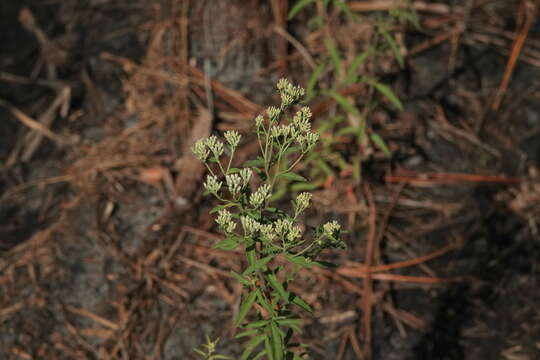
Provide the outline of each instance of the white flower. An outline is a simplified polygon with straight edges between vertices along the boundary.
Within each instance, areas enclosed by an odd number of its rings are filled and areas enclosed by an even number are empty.
[[[253,207],[257,208],[262,206],[270,197],[271,196],[270,191],[270,186],[269,184],[265,184],[260,187],[259,187],[255,193],[251,194],[250,199],[250,203]]]
[[[224,133],[224,136],[231,149],[235,149],[238,145],[240,141],[241,137],[241,136],[238,132],[233,130],[234,131],[228,131]]]
[[[244,169],[240,170],[240,177],[241,177],[243,182],[243,186],[246,187],[248,186],[252,176],[252,170],[248,168],[242,168]]]
[[[192,151],[197,158],[202,161],[205,162],[208,157],[210,152],[207,148],[206,146],[205,139],[199,139],[194,145],[192,149]]]
[[[213,175],[208,175],[205,183],[204,184],[204,188],[208,191],[213,194],[217,194],[221,188],[222,186],[222,182],[218,181],[217,177]]]
[[[221,141],[220,142],[216,136],[212,136],[208,138],[207,138],[205,142],[206,145],[218,161],[219,157],[223,154],[223,144]]]
[[[310,206],[310,202],[312,197],[312,194],[305,192],[303,192],[297,196],[295,203],[295,210],[297,214],[301,213]]]
[[[277,84],[277,88],[281,98],[282,106],[285,107],[297,102],[303,97],[305,92],[303,88],[292,85],[287,79],[280,79]]]
[[[223,209],[219,211],[218,216],[216,220],[216,222],[225,233],[231,233],[235,230],[236,226],[236,223],[232,220],[232,216],[230,212],[225,209]]]
[[[242,189],[242,179],[239,175],[235,174],[230,174],[225,177],[228,188],[230,193],[234,196],[236,196]]]
[[[335,221],[328,222],[323,225],[323,231],[326,236],[331,237],[336,237],[336,233],[338,233],[341,229],[341,225],[334,220]]]
[[[267,112],[270,122],[274,122],[278,120],[281,113],[281,109],[278,108],[273,106],[271,106],[267,108]]]
[[[264,123],[264,119],[262,115],[258,115],[255,119],[256,127],[258,128],[262,127]]]
[[[307,107],[303,107],[302,109],[297,112],[293,118],[292,122],[295,127],[301,132],[303,133],[307,133],[311,131],[311,125],[310,120],[312,116],[311,110]]]
[[[246,216],[242,216],[240,219],[246,236],[250,236],[254,235],[257,231],[259,231],[261,224],[259,223],[255,220],[250,217]]]

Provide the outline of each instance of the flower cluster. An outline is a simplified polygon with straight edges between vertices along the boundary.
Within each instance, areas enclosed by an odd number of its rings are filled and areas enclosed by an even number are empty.
[[[215,195],[217,195],[220,190],[222,186],[222,182],[218,181],[217,177],[213,175],[208,175],[204,184],[204,188],[209,192]]]
[[[293,204],[295,209],[295,217],[300,214],[307,209],[310,205],[312,194],[306,192],[302,192],[304,193],[299,194]]]
[[[291,105],[299,101],[305,94],[305,90],[299,86],[295,86],[286,79],[280,79],[277,84],[277,88],[281,98],[282,107],[286,107]]]
[[[219,211],[218,216],[216,220],[216,222],[220,227],[221,230],[228,234],[233,233],[236,228],[236,224],[232,219],[232,215],[228,210],[224,209],[223,209]]]
[[[252,193],[249,200],[251,205],[255,208],[259,208],[263,206],[267,200],[271,197],[271,189],[269,184],[264,184],[258,188],[254,193]]]

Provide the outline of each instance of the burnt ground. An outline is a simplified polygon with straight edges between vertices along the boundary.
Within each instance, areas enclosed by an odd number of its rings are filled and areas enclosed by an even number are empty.
[[[274,84],[282,74],[301,84],[308,84],[314,65],[329,59],[321,38],[331,33],[345,66],[377,39],[373,26],[384,13],[361,10],[365,2],[348,1],[357,18],[349,17],[334,6],[325,13],[326,27],[316,28],[312,18],[322,10],[311,5],[287,23],[285,14],[294,1],[231,0],[225,1],[8,0],[0,2],[0,359],[195,359],[192,349],[204,342],[205,335],[221,337],[220,350],[225,354],[239,355],[231,319],[238,307],[241,291],[228,272],[241,267],[240,255],[211,249],[219,235],[208,212],[213,203],[199,190],[204,172],[187,151],[194,140],[213,132],[238,128],[250,140],[249,123],[266,105],[275,104]],[[402,112],[383,99],[366,115],[370,131],[377,131],[393,152],[390,158],[372,144],[358,144],[353,136],[324,133],[323,139],[335,139],[329,150],[318,149],[331,171],[310,170],[314,165],[307,162],[301,172],[313,181],[315,207],[306,219],[308,226],[335,217],[348,227],[348,250],[327,255],[339,268],[301,273],[295,288],[314,306],[316,317],[306,320],[303,341],[311,345],[313,359],[379,359],[540,359],[540,240],[538,233],[540,214],[540,27],[529,1],[418,1],[421,29],[397,21],[390,27],[406,60],[401,69],[388,49],[359,68],[361,73],[378,78],[393,89],[405,105]],[[315,113],[315,127],[322,127],[343,110],[322,91],[309,102]],[[373,95],[364,85],[341,86],[336,90],[362,110]],[[399,264],[374,273],[372,287],[364,279],[367,242],[375,244],[374,265]],[[317,87],[330,89],[340,74],[326,69]],[[513,55],[519,55],[507,87],[501,85]],[[305,51],[283,37],[274,26],[284,27]],[[359,153],[361,158],[361,180],[350,175]],[[247,141],[239,156],[247,159],[256,151]],[[366,336],[365,315],[370,315],[371,340]],[[343,168],[330,161],[338,155],[346,162]],[[499,106],[493,106],[498,89],[504,96]],[[522,49],[514,39],[527,35]],[[366,306],[365,298],[372,295],[372,306]]]

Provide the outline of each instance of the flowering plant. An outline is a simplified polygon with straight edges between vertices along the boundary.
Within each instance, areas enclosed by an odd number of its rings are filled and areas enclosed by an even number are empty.
[[[215,248],[229,251],[242,246],[248,264],[242,273],[232,272],[233,277],[246,288],[235,323],[241,330],[237,338],[249,337],[240,360],[248,359],[258,350],[253,359],[265,358],[272,360],[301,359],[299,352],[291,350],[296,347],[302,349],[306,346],[291,343],[291,337],[296,332],[300,333],[301,320],[295,311],[299,309],[312,314],[312,309],[301,297],[289,290],[289,284],[294,278],[298,269],[322,264],[316,260],[321,251],[328,248],[344,248],[346,244],[340,239],[341,226],[334,220],[315,229],[313,236],[308,240],[300,223],[300,217],[311,205],[311,193],[301,192],[292,202],[292,213],[270,206],[276,181],[281,178],[296,181],[308,181],[291,170],[315,147],[319,137],[311,128],[311,110],[307,107],[302,107],[287,121],[287,115],[289,108],[300,101],[304,95],[304,89],[293,85],[287,79],[282,79],[276,84],[281,100],[280,107],[267,107],[266,116],[260,115],[255,118],[255,128],[261,154],[257,159],[246,162],[242,168],[231,167],[235,153],[242,136],[236,131],[224,132],[225,144],[215,136],[200,140],[193,146],[193,152],[206,166],[209,172],[204,184],[205,193],[212,195],[222,203],[210,211],[217,214],[216,223],[225,235],[225,239],[215,244]],[[278,257],[294,265],[294,271],[288,271],[285,266],[275,264]],[[252,188],[255,178],[254,173],[260,179],[258,187]],[[228,156],[228,161],[221,160],[225,152]]]

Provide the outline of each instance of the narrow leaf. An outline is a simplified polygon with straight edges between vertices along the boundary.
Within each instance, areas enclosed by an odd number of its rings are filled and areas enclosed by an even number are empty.
[[[267,277],[270,284],[278,293],[283,300],[283,301],[287,303],[288,301],[289,295],[287,291],[285,289],[282,284],[277,278],[278,277],[274,274],[272,273],[267,275]]]
[[[242,284],[246,286],[250,286],[251,284],[251,282],[245,277],[240,274],[237,273],[233,271],[230,272],[233,277]]]
[[[236,236],[232,236],[220,241],[212,246],[213,249],[217,249],[221,250],[230,251],[234,249],[240,245],[240,240],[241,242],[242,238]]]
[[[240,338],[254,335],[258,333],[260,331],[256,329],[249,329],[251,330],[246,330],[239,333],[235,336],[235,339],[239,339]]]
[[[255,337],[248,342],[244,347],[245,348],[240,358],[240,360],[244,360],[248,359],[251,354],[256,347],[263,341],[265,340],[266,336],[267,335],[262,334],[260,335]]]
[[[359,112],[358,111],[354,105],[353,105],[346,99],[334,90],[330,90],[329,92],[328,90],[328,95],[334,99],[346,112],[352,114],[356,116],[360,116]]]
[[[300,11],[306,6],[312,3],[316,2],[316,0],[300,0],[295,4],[289,12],[288,17],[287,19],[290,20]]]
[[[278,360],[283,360],[284,350],[283,338],[278,326],[275,322],[271,322],[270,326],[271,334],[271,341],[275,359]]]
[[[341,59],[337,49],[332,39],[328,37],[326,37],[323,41],[326,48],[329,54],[332,63],[337,74],[338,72],[339,74],[341,67]]]
[[[312,264],[310,260],[309,259],[302,256],[292,256],[287,254],[285,256],[289,262],[294,263],[292,264],[298,265],[305,268],[311,268]]]
[[[254,261],[253,264],[248,267],[243,273],[244,276],[248,275],[266,266],[267,263],[271,260],[272,260],[273,256],[267,256],[265,257]]]
[[[374,132],[370,136],[370,137],[372,141],[386,156],[391,157],[392,155],[390,150],[385,142],[378,134]]]
[[[291,302],[307,312],[308,312],[311,314],[313,314],[313,310],[312,309],[302,298],[295,294],[291,294]]]
[[[257,296],[257,292],[260,290],[256,290],[252,292],[243,300],[243,301],[240,307],[240,308],[236,321],[236,326],[239,326],[243,321],[247,315],[253,304]]]
[[[404,62],[399,46],[392,35],[385,30],[383,29],[379,29],[379,31],[385,39],[392,51],[401,68],[405,67],[404,66]]]
[[[391,102],[394,106],[400,110],[403,110],[403,106],[401,102],[394,93],[389,87],[381,83],[376,82],[373,85],[376,89],[377,90]]]
[[[364,63],[365,60],[372,54],[373,50],[372,48],[371,48],[367,50],[358,55],[352,62],[347,72],[346,78],[345,79],[345,83],[347,84],[351,84],[356,82],[357,76],[356,72],[359,66]]]
[[[320,77],[322,73],[325,69],[326,68],[326,64],[324,63],[320,63],[315,69],[309,79],[306,86],[306,101],[308,101],[315,97],[315,88]]]
[[[293,181],[307,182],[308,180],[305,178],[295,173],[291,172],[284,172],[279,175],[279,177],[282,177],[290,180]]]

